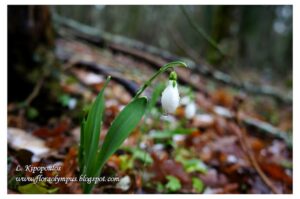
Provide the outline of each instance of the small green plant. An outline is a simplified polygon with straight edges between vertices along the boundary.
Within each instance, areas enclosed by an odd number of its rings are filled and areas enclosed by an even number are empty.
[[[167,176],[166,177],[166,178],[168,181],[165,187],[166,187],[169,192],[175,192],[181,189],[181,187],[182,187],[179,179],[174,176],[169,175]]]
[[[202,180],[198,178],[194,177],[192,179],[192,183],[194,190],[198,193],[202,193],[204,189],[204,184]]]
[[[102,168],[111,155],[113,155],[117,149],[121,146],[124,141],[136,127],[142,118],[148,106],[148,101],[146,97],[139,97],[147,87],[151,85],[152,81],[159,75],[167,70],[176,66],[187,67],[185,63],[180,61],[176,61],[167,64],[160,68],[137,92],[132,100],[117,116],[112,123],[109,129],[101,147],[99,147],[99,139],[102,123],[103,113],[105,108],[104,91],[111,78],[108,77],[103,87],[82,122],[81,126],[80,143],[78,156],[79,162],[80,174],[85,177],[89,178],[98,177],[101,173]],[[169,85],[165,90],[163,94],[164,98],[163,107],[168,112],[174,112],[179,103],[179,98],[176,81],[177,77],[176,73],[174,71],[170,73],[169,81]],[[95,183],[80,182],[84,193],[91,193]],[[170,99],[170,103],[168,103],[168,99]]]

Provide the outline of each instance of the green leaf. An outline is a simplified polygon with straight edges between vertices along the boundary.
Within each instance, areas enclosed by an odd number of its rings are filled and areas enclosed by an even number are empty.
[[[66,94],[64,94],[59,97],[59,101],[63,106],[67,107],[71,98],[70,95]]]
[[[126,171],[128,169],[132,169],[134,165],[134,158],[131,156],[126,154],[124,155],[119,156],[120,162],[120,170],[122,171]]]
[[[177,158],[176,156],[176,161],[177,161],[183,164],[185,171],[189,173],[196,172],[206,173],[207,171],[207,167],[201,160],[197,159],[186,159],[180,156],[178,156]]]
[[[33,119],[37,117],[39,114],[39,113],[37,109],[33,107],[29,107],[27,110],[27,116],[29,119]]]
[[[80,138],[80,142],[78,156],[80,171],[81,175],[83,172],[84,165],[85,161],[84,163],[85,158],[84,147],[84,128],[86,123],[84,119],[83,120],[81,124]]]
[[[191,160],[187,160],[184,166],[187,172],[190,173],[198,171],[198,172],[205,173],[207,172],[207,167],[201,160],[195,159],[189,159]]]
[[[149,153],[146,152],[139,149],[135,149],[133,153],[133,157],[142,161],[146,164],[150,164],[150,166],[153,162],[153,159],[152,158],[149,154]]]
[[[123,150],[124,148],[124,150],[129,152],[132,153],[134,159],[137,159],[145,163],[146,164],[152,164],[153,162],[153,160],[149,153],[145,151],[140,149],[137,147],[122,147]]]
[[[204,188],[204,184],[201,179],[193,177],[192,179],[192,183],[193,187],[194,188],[196,192],[201,193],[202,192]]]
[[[201,160],[197,158],[192,158],[196,155],[190,151],[184,148],[178,148],[175,152],[175,160],[183,165],[185,171],[189,173],[196,172],[206,173],[207,171],[207,165]]]
[[[160,182],[159,182],[156,184],[156,188],[157,192],[163,192],[164,191],[164,187],[162,183]]]
[[[43,186],[42,186],[39,184],[30,183],[22,186],[20,186],[18,187],[18,191],[21,193],[26,194],[49,194],[54,193],[58,191],[58,188],[47,188]]]
[[[102,89],[98,95],[90,110],[88,114],[87,119],[83,124],[84,133],[83,137],[84,151],[83,151],[85,160],[86,170],[91,171],[95,164],[94,160],[95,161],[99,144],[99,139],[102,122],[103,114],[105,108],[104,97],[104,91],[107,85],[110,80],[110,77],[108,77]],[[93,177],[91,176],[87,175],[89,176],[87,177]],[[89,173],[91,172],[87,172],[87,174]]]
[[[143,97],[136,99],[127,105],[119,114],[112,123],[104,140],[101,150],[99,154],[98,163],[102,164],[103,166],[106,161],[121,145],[138,124],[142,118],[145,112],[147,105],[147,98]]]
[[[15,176],[10,177],[8,181],[8,188],[12,190],[18,190],[16,189],[20,186],[21,182],[16,180],[17,177],[24,177],[21,172],[19,172],[15,174]]]
[[[156,131],[150,134],[150,137],[154,139],[168,139],[172,137],[174,135],[178,134],[182,134],[184,135],[189,134],[195,131],[196,130],[192,128],[188,129],[182,128],[179,128],[172,130]]]
[[[168,181],[166,185],[166,187],[169,191],[174,192],[175,192],[181,189],[181,185],[180,181],[175,177],[170,175],[168,176],[166,176],[166,178]]]
[[[100,151],[97,156],[96,168],[90,169],[91,176],[98,176],[101,170],[105,163],[108,159],[121,145],[138,124],[142,118],[146,110],[147,106],[147,97],[140,97],[142,98],[137,98],[128,104],[119,114],[114,120],[112,124],[107,133]],[[86,184],[85,193],[89,193],[93,188],[94,184]]]
[[[89,110],[87,116],[87,120],[83,119],[81,126],[80,143],[78,158],[79,160],[80,173],[89,177],[94,177],[93,172],[97,166],[96,164],[96,160],[99,143],[99,139],[102,121],[104,109],[105,108],[104,99],[104,91],[107,85],[111,78],[109,75],[102,89],[95,100],[93,104]],[[82,187],[85,193],[89,192],[87,183],[82,183]]]

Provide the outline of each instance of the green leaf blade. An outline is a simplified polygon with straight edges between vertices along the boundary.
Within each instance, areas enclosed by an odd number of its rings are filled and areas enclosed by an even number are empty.
[[[84,172],[83,171],[85,157],[84,146],[84,131],[85,123],[86,123],[84,119],[83,120],[81,124],[80,139],[79,149],[78,156],[79,163],[80,173]]]
[[[55,193],[59,190],[58,189],[57,187],[53,188],[49,188],[43,185],[43,183],[37,183],[39,184],[32,183],[28,183],[30,184],[23,185],[18,187],[18,191],[23,194],[50,194]]]
[[[100,165],[101,168],[107,160],[121,145],[138,124],[142,118],[146,110],[147,106],[147,98],[143,97],[134,100],[125,107],[115,119],[112,124],[106,136],[99,154],[97,165]]]
[[[89,149],[88,150],[86,154],[87,158],[87,167],[90,171],[94,166],[95,161],[98,149],[100,132],[102,124],[103,113],[105,108],[104,95],[104,91],[107,85],[110,80],[110,76],[109,76],[106,81],[102,89],[96,99],[89,113],[87,118],[86,123],[84,126],[84,131],[87,135],[87,141],[84,137],[85,147],[85,149]]]
[[[204,185],[205,186],[202,180],[198,178],[194,177],[192,179],[192,183],[193,187],[197,193],[202,193],[204,189]]]
[[[166,178],[168,181],[166,185],[166,187],[169,191],[174,192],[179,191],[181,188],[182,187],[179,178],[178,180],[175,176],[169,175],[167,176],[166,177]]]

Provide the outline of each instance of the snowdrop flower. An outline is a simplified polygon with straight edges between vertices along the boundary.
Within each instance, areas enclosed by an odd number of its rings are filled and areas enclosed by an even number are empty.
[[[169,113],[171,114],[175,112],[179,104],[180,99],[176,80],[177,80],[177,76],[175,72],[174,71],[170,73],[168,86],[165,89],[162,93],[161,101],[162,107],[165,113]]]
[[[185,117],[188,119],[190,119],[194,117],[196,113],[196,106],[194,102],[191,102],[186,106],[185,111]]]

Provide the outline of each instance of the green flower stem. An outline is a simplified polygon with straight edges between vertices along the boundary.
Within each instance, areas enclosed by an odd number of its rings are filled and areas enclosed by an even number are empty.
[[[158,70],[150,79],[146,81],[144,85],[139,89],[133,99],[134,100],[140,96],[147,87],[151,84],[154,79],[162,73],[169,69],[170,68],[174,68],[176,66],[183,67],[187,67],[187,66],[184,62],[180,61],[173,61],[175,62],[171,62],[165,65]]]

